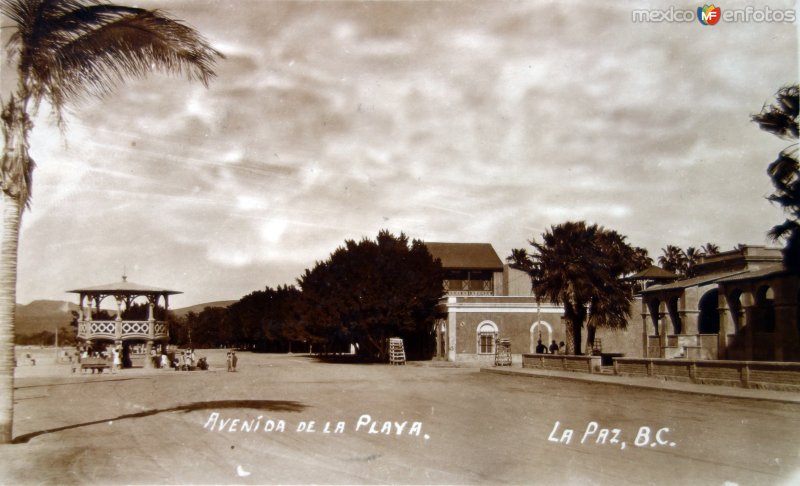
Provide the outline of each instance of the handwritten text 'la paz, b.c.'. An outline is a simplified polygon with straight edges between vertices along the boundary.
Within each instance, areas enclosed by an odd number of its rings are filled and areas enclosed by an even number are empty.
[[[603,428],[598,422],[590,421],[583,430],[579,444],[606,445],[618,446],[623,451],[629,442],[625,439],[626,435],[621,428]],[[635,447],[674,447],[678,444],[668,439],[672,429],[666,427],[657,429],[646,426],[640,426],[633,441]],[[548,437],[547,441],[569,446],[575,436],[575,429],[562,427],[560,422],[556,421]]]

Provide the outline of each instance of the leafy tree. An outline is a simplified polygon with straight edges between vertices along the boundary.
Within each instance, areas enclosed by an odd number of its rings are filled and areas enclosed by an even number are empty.
[[[135,320],[144,321],[149,318],[149,303],[134,303],[123,310],[122,315],[123,320]],[[158,304],[154,309],[154,316],[155,320],[161,321],[165,320],[166,314],[165,308]]]
[[[772,228],[768,234],[774,241],[785,240],[786,244],[783,251],[783,258],[786,268],[795,273],[800,273],[800,166],[797,149],[798,132],[798,115],[800,111],[800,91],[796,85],[782,87],[775,95],[776,99],[772,105],[764,106],[759,114],[752,115],[751,120],[758,124],[760,128],[781,138],[796,142],[780,152],[777,159],[768,166],[767,172],[776,191],[767,198],[782,207],[787,217],[784,222]]]
[[[620,277],[645,268],[649,261],[644,250],[632,247],[625,242],[625,237],[614,231],[580,221],[556,225],[542,235],[542,242],[530,241],[535,251],[529,255],[524,251],[514,250],[508,259],[514,267],[526,270],[531,276],[533,290],[538,299],[545,299],[563,305],[566,328],[567,353],[572,354],[580,353],[582,329],[589,313],[591,318],[588,324],[590,331],[588,348],[593,344],[594,329],[600,327],[623,328],[627,326],[627,321],[633,296],[632,283]]]
[[[306,341],[309,337],[300,320],[301,292],[293,286],[283,286],[276,289],[267,288],[263,291],[256,291],[244,297],[236,303],[228,307],[226,318],[228,327],[233,330],[237,342],[245,342],[253,346],[254,350],[283,352],[292,349],[291,344]]]
[[[185,344],[191,347],[215,347],[221,344],[227,344],[225,329],[224,323],[227,311],[224,307],[216,307],[206,306],[197,316],[196,321],[192,322],[187,321],[187,332],[188,342]]]
[[[85,96],[102,97],[127,77],[140,77],[154,69],[185,75],[206,84],[213,75],[212,66],[219,55],[197,32],[157,11],[106,4],[95,0],[2,0],[0,12],[12,22],[14,29],[8,45],[8,58],[16,64],[17,83],[15,91],[3,103],[0,118],[5,145],[0,163],[0,187],[2,195],[3,230],[0,245],[0,397],[0,442],[9,443],[12,437],[13,399],[13,363],[14,309],[16,297],[17,261],[20,225],[23,211],[30,203],[34,162],[29,153],[29,139],[33,126],[33,116],[42,100],[49,103],[60,126],[64,127],[63,111],[66,104]]]
[[[410,242],[406,235],[395,236],[383,229],[374,241],[365,238],[359,242],[348,240],[324,262],[318,262],[314,268],[305,272],[298,281],[303,294],[303,316],[310,334],[330,346],[354,344],[361,359],[386,360],[386,339],[395,336],[404,338],[409,356],[428,354],[433,350],[433,325],[438,301],[442,294],[443,273],[440,262],[432,257],[423,242],[416,240]]]

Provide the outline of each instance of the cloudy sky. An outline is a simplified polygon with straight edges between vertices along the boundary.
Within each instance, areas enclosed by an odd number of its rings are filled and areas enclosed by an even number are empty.
[[[64,290],[118,281],[125,267],[131,281],[181,290],[171,307],[240,297],[251,291],[289,283],[348,239],[374,236],[383,228],[428,241],[492,242],[501,259],[554,224],[583,219],[618,231],[657,257],[665,245],[698,246],[710,241],[730,250],[736,243],[769,244],[765,231],[783,219],[781,211],[764,200],[771,188],[764,169],[787,144],[761,131],[749,119],[780,87],[798,80],[798,43],[795,25],[783,23],[633,23],[632,9],[696,9],[698,4],[583,0],[492,2],[283,2],[248,0],[145,0],[137,5],[162,9],[198,29],[226,58],[217,65],[218,76],[209,87],[160,75],[130,82],[106,99],[74,106],[62,135],[42,109],[32,140],[32,152],[37,162],[32,209],[24,215],[19,264],[18,301],[73,298]],[[763,8],[764,3],[726,2],[722,9]],[[12,70],[3,64],[3,93],[13,84]],[[794,2],[771,1],[770,9],[793,9]]]

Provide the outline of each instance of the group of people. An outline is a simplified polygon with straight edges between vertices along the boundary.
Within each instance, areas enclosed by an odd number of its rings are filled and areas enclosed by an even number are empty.
[[[235,372],[236,370],[237,363],[238,359],[234,350],[229,350],[227,353],[227,371],[230,372]]]
[[[562,340],[558,345],[553,339],[549,347],[549,348],[543,344],[540,338],[534,352],[537,354],[555,354],[564,354],[565,350],[565,344]]]

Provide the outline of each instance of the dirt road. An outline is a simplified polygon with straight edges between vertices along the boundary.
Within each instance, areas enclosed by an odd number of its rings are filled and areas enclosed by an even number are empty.
[[[323,364],[302,356],[240,354],[238,373],[224,371],[224,352],[210,351],[211,372],[128,371],[115,375],[70,375],[63,366],[59,374],[34,374],[17,379],[15,429],[16,444],[1,447],[3,484],[52,483],[67,484],[106,483],[257,484],[376,484],[391,483],[442,484],[512,483],[523,484],[789,484],[800,479],[800,406],[754,400],[728,399],[582,383],[492,375],[474,369],[406,366]]]

